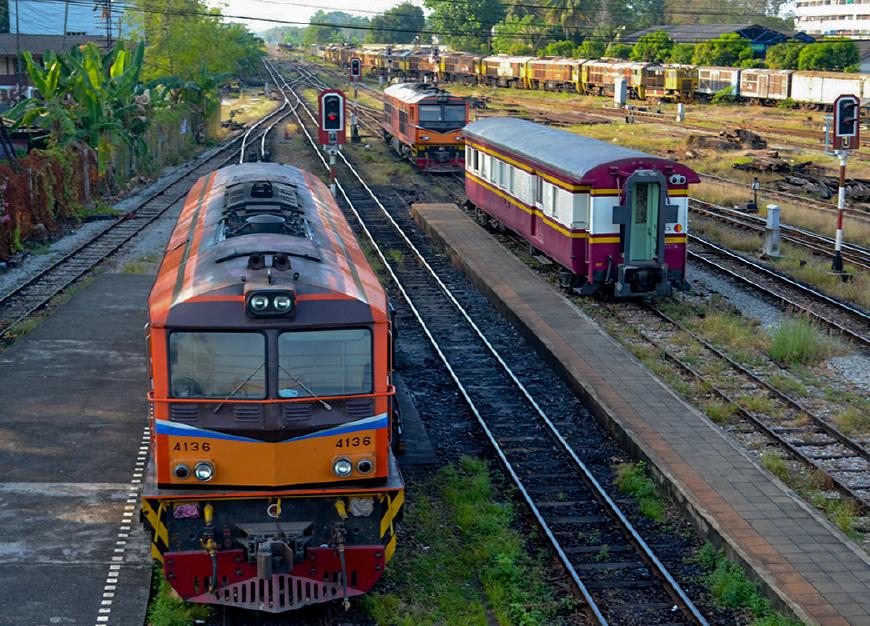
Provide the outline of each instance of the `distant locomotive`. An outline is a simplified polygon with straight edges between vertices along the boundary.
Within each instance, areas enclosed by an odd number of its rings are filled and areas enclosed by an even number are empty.
[[[688,185],[700,182],[697,174],[688,167],[672,161],[516,118],[487,118],[472,123],[464,129],[466,144],[466,193],[480,223],[506,226],[562,266],[561,281],[566,288],[578,288],[584,295],[607,289],[617,298],[669,294],[673,286],[686,287],[685,276]]]
[[[463,170],[463,153],[462,128],[467,124],[469,114],[467,98],[452,95],[431,84],[404,83],[388,87],[384,92],[384,120],[382,124],[384,138],[398,153],[412,162],[418,169],[429,172],[455,172]]]
[[[170,584],[185,600],[274,612],[360,595],[373,587],[396,549],[395,526],[403,507],[404,487],[391,447],[395,417],[392,380],[392,329],[387,296],[329,191],[314,175],[286,165],[261,163],[229,166],[203,177],[192,187],[174,230],[149,299],[148,347],[151,454],[142,500],[142,518],[152,537],[152,553]]]

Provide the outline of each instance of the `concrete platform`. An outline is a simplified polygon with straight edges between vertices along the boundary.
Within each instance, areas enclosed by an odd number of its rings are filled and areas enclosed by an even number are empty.
[[[687,510],[702,534],[719,544],[750,567],[773,594],[802,621],[826,625],[870,625],[870,559],[860,548],[763,468],[708,419],[677,396],[594,323],[453,204],[418,204],[413,207],[415,217],[432,237],[443,244],[453,260],[490,299],[548,357],[610,430],[640,457],[647,459],[665,488]]]
[[[141,275],[107,274],[92,282],[33,331],[0,354],[0,591],[0,625],[97,624],[141,625],[145,618],[151,572],[149,543],[139,523],[129,494],[139,489],[133,474],[146,424],[146,382],[143,329],[146,318],[146,298],[154,277]]]

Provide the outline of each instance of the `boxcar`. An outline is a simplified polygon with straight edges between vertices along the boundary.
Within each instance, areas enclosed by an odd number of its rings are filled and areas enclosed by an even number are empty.
[[[408,76],[413,79],[418,80],[430,80],[435,79],[439,70],[440,59],[436,50],[421,49],[413,51],[407,58],[408,62]]]
[[[699,182],[699,176],[687,166],[665,159],[516,118],[487,118],[470,123],[464,131],[466,146],[466,194],[480,222],[510,229],[562,266],[562,284],[586,294],[611,290],[616,297],[632,297],[671,293],[672,286],[685,287],[685,270],[688,185]]]
[[[823,105],[832,105],[838,96],[842,94],[853,94],[861,98],[870,98],[870,76],[854,73],[809,71],[796,72],[792,75],[791,98],[796,101],[804,104]]]
[[[614,85],[616,80],[621,78],[626,80],[630,97],[644,99],[645,95],[646,84],[656,84],[655,70],[662,67],[656,64],[649,63],[615,62],[608,60],[584,62],[581,68],[583,92],[592,95],[599,95],[612,96],[614,92]]]
[[[464,154],[463,148],[462,129],[468,121],[468,98],[454,96],[432,84],[404,83],[388,87],[384,92],[384,120],[382,124],[384,138],[396,152],[408,159],[420,170],[432,172],[451,172],[462,171]]]
[[[697,68],[698,76],[698,82],[696,92],[706,98],[710,98],[714,95],[726,88],[731,90],[731,95],[738,96],[740,85],[740,68],[707,66]]]
[[[791,82],[793,70],[743,69],[740,73],[740,96],[746,99],[762,101],[784,100],[789,98],[791,93]]]
[[[395,523],[404,499],[403,482],[391,450],[393,418],[392,327],[388,298],[329,190],[316,176],[285,164],[259,163],[227,166],[198,179],[190,191],[171,236],[148,302],[148,391],[151,453],[141,502],[142,519],[151,536],[152,554],[172,586],[184,600],[274,612],[360,595],[373,587],[396,548]]]

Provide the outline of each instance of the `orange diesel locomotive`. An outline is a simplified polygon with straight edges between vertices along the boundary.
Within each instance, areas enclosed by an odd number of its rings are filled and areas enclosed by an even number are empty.
[[[464,170],[464,147],[461,131],[468,121],[468,104],[466,98],[451,95],[431,84],[421,83],[404,83],[388,87],[384,92],[384,110],[383,135],[385,140],[401,155],[409,159],[419,170],[431,172],[457,172]]]
[[[152,552],[174,589],[186,600],[276,612],[366,593],[377,580],[396,549],[394,526],[403,506],[404,486],[393,455],[392,326],[386,294],[328,189],[312,174],[281,164],[259,163],[225,167],[201,178],[192,188],[174,230],[149,299],[148,345],[151,454],[142,501],[142,518],[152,537]]]

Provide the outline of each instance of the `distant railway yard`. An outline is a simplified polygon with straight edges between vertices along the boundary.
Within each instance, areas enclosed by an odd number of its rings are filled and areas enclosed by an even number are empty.
[[[4,566],[0,625],[67,623],[143,625],[352,624],[870,625],[870,158],[859,149],[850,153],[842,224],[837,228],[838,160],[821,145],[826,111],[674,97],[615,106],[613,96],[501,85],[497,80],[391,80],[361,58],[360,79],[348,80],[353,51],[268,47],[236,88],[224,92],[221,136],[107,201],[113,208],[9,257],[0,274],[0,558]]]

